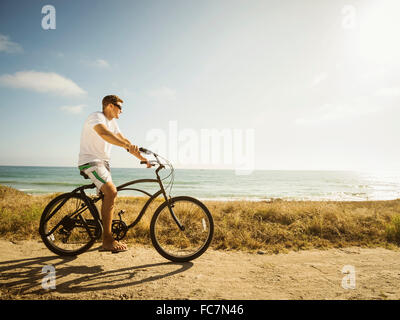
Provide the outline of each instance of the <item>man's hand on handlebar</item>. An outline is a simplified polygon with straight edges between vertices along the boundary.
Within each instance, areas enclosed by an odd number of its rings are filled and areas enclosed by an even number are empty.
[[[151,168],[152,166],[150,162],[140,154],[138,146],[134,145],[131,144],[131,146],[130,144],[128,149],[127,147],[127,151],[141,160],[141,163],[145,163],[147,166],[147,168]]]
[[[140,164],[146,164],[147,166],[147,168],[150,168],[155,165],[150,162],[151,161],[145,160],[146,161],[142,160],[141,162],[140,160]]]
[[[137,157],[140,159],[141,157],[138,146],[134,145],[131,144],[127,149],[128,152]]]
[[[142,161],[141,160],[141,164],[142,162],[146,163],[147,168],[151,168],[152,166],[152,165],[147,159]]]

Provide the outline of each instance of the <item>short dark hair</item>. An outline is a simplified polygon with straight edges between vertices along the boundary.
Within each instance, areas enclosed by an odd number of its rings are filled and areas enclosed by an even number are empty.
[[[118,102],[124,103],[123,102],[123,100],[116,95],[108,95],[104,97],[102,101],[102,106],[103,110],[107,105],[111,103],[112,104],[118,104]]]

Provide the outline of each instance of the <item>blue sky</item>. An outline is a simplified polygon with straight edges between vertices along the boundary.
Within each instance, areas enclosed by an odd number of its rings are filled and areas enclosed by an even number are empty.
[[[108,94],[118,94],[124,101],[124,111],[119,121],[120,129],[133,143],[144,146],[150,145],[147,134],[153,129],[168,130],[171,121],[176,121],[180,130],[186,128],[198,133],[202,129],[254,129],[255,169],[289,169],[366,170],[399,169],[400,150],[397,146],[400,91],[399,78],[399,59],[400,47],[395,40],[399,29],[399,5],[395,0],[372,1],[310,1],[255,1],[171,1],[4,1],[0,1],[0,122],[0,165],[32,165],[75,166],[78,158],[80,131],[84,120],[90,112],[100,110],[102,97]],[[52,4],[56,10],[56,30],[43,30],[41,26],[43,5]],[[138,167],[137,163],[121,149],[114,147],[112,158],[113,167]],[[178,162],[178,167],[230,167],[222,163],[215,165],[185,165]]]

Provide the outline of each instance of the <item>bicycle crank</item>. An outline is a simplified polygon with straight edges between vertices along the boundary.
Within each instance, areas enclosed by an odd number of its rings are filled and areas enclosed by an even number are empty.
[[[125,237],[128,230],[128,228],[124,221],[120,220],[113,220],[112,225],[112,235],[114,239],[118,241],[123,239]]]

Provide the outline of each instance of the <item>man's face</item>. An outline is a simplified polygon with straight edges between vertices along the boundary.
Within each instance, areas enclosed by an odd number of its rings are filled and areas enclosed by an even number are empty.
[[[122,112],[122,106],[120,102],[117,103],[113,103],[112,106],[112,114],[113,118],[119,119],[119,116]]]

